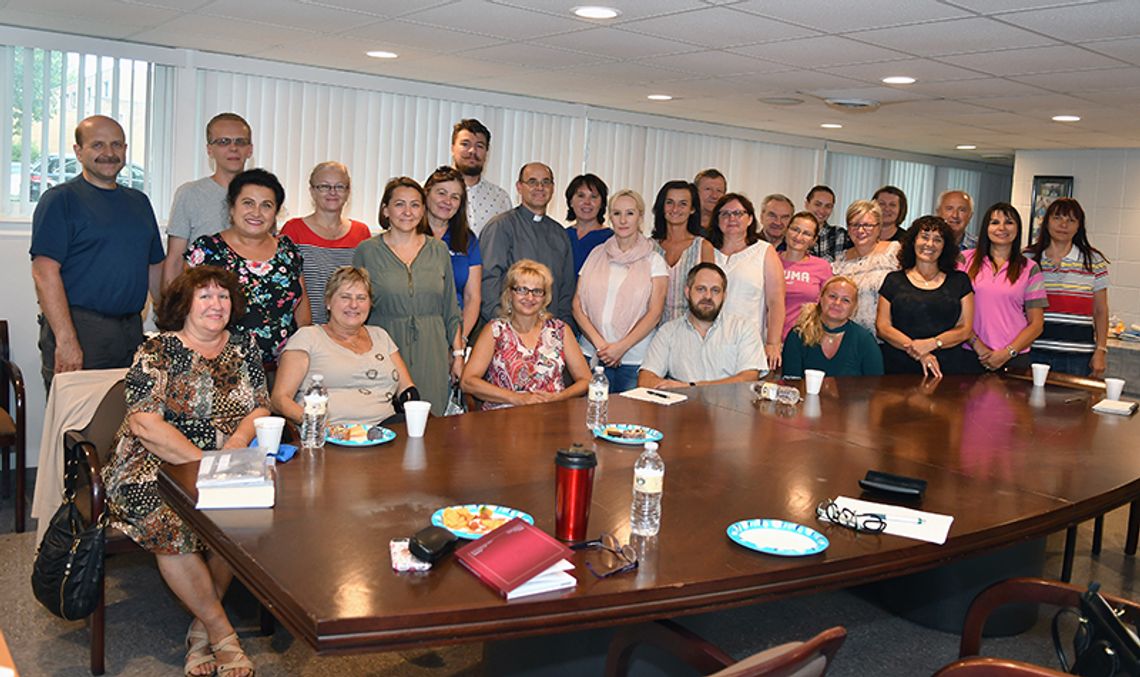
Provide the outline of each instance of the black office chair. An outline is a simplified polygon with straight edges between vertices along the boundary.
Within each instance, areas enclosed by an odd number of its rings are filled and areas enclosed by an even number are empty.
[[[26,401],[25,383],[20,369],[11,359],[7,320],[0,320],[0,374],[5,382],[0,388],[0,464],[2,479],[0,491],[5,498],[11,495],[11,454],[15,455],[15,532],[25,531],[26,513]]]

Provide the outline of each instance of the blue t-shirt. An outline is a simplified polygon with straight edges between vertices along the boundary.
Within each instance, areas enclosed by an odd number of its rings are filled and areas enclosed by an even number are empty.
[[[60,263],[60,273],[69,304],[112,317],[140,313],[147,299],[149,266],[163,261],[164,255],[160,234],[150,201],[141,191],[122,186],[109,190],[95,187],[80,175],[45,192],[41,197],[34,212],[30,256],[46,256]]]
[[[469,276],[471,266],[482,266],[482,261],[478,238],[474,232],[468,232],[467,253],[459,253],[452,250],[450,243],[450,231],[446,231],[441,239],[447,246],[450,254],[459,306],[463,310],[463,295]]]
[[[584,238],[578,238],[577,227],[569,227],[566,232],[572,245],[575,270],[576,276],[591,252],[594,248],[608,240],[614,233],[612,229],[606,227],[589,232]]]

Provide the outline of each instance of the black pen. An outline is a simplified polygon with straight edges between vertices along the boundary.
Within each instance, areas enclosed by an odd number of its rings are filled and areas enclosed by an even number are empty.
[[[651,395],[664,399],[671,399],[671,396],[669,394],[656,391],[646,388],[645,392]]]

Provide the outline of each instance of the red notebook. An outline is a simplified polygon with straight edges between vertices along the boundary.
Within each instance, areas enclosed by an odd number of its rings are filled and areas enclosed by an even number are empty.
[[[574,567],[567,559],[573,553],[568,547],[520,518],[516,518],[479,539],[461,547],[456,552],[457,560],[486,584],[508,599],[532,594],[576,586],[576,579],[567,572]]]

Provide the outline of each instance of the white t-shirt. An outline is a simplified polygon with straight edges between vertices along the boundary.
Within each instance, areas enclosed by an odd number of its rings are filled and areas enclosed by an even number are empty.
[[[611,262],[609,266],[609,275],[606,299],[602,314],[601,322],[595,322],[595,328],[609,341],[615,341],[623,337],[612,325],[614,311],[619,291],[630,270],[628,266]],[[623,354],[622,365],[641,365],[646,353],[656,331],[654,330]],[[665,260],[660,254],[653,252],[650,257],[650,278],[667,277],[669,273]],[[593,356],[596,350],[583,333],[579,338],[579,343],[585,356]]]
[[[718,250],[715,251],[715,261],[726,273],[728,281],[722,313],[738,316],[755,325],[761,338],[765,339],[767,335],[766,328],[765,265],[767,250],[772,246],[763,240],[759,240],[747,248],[730,256],[726,256]]]

